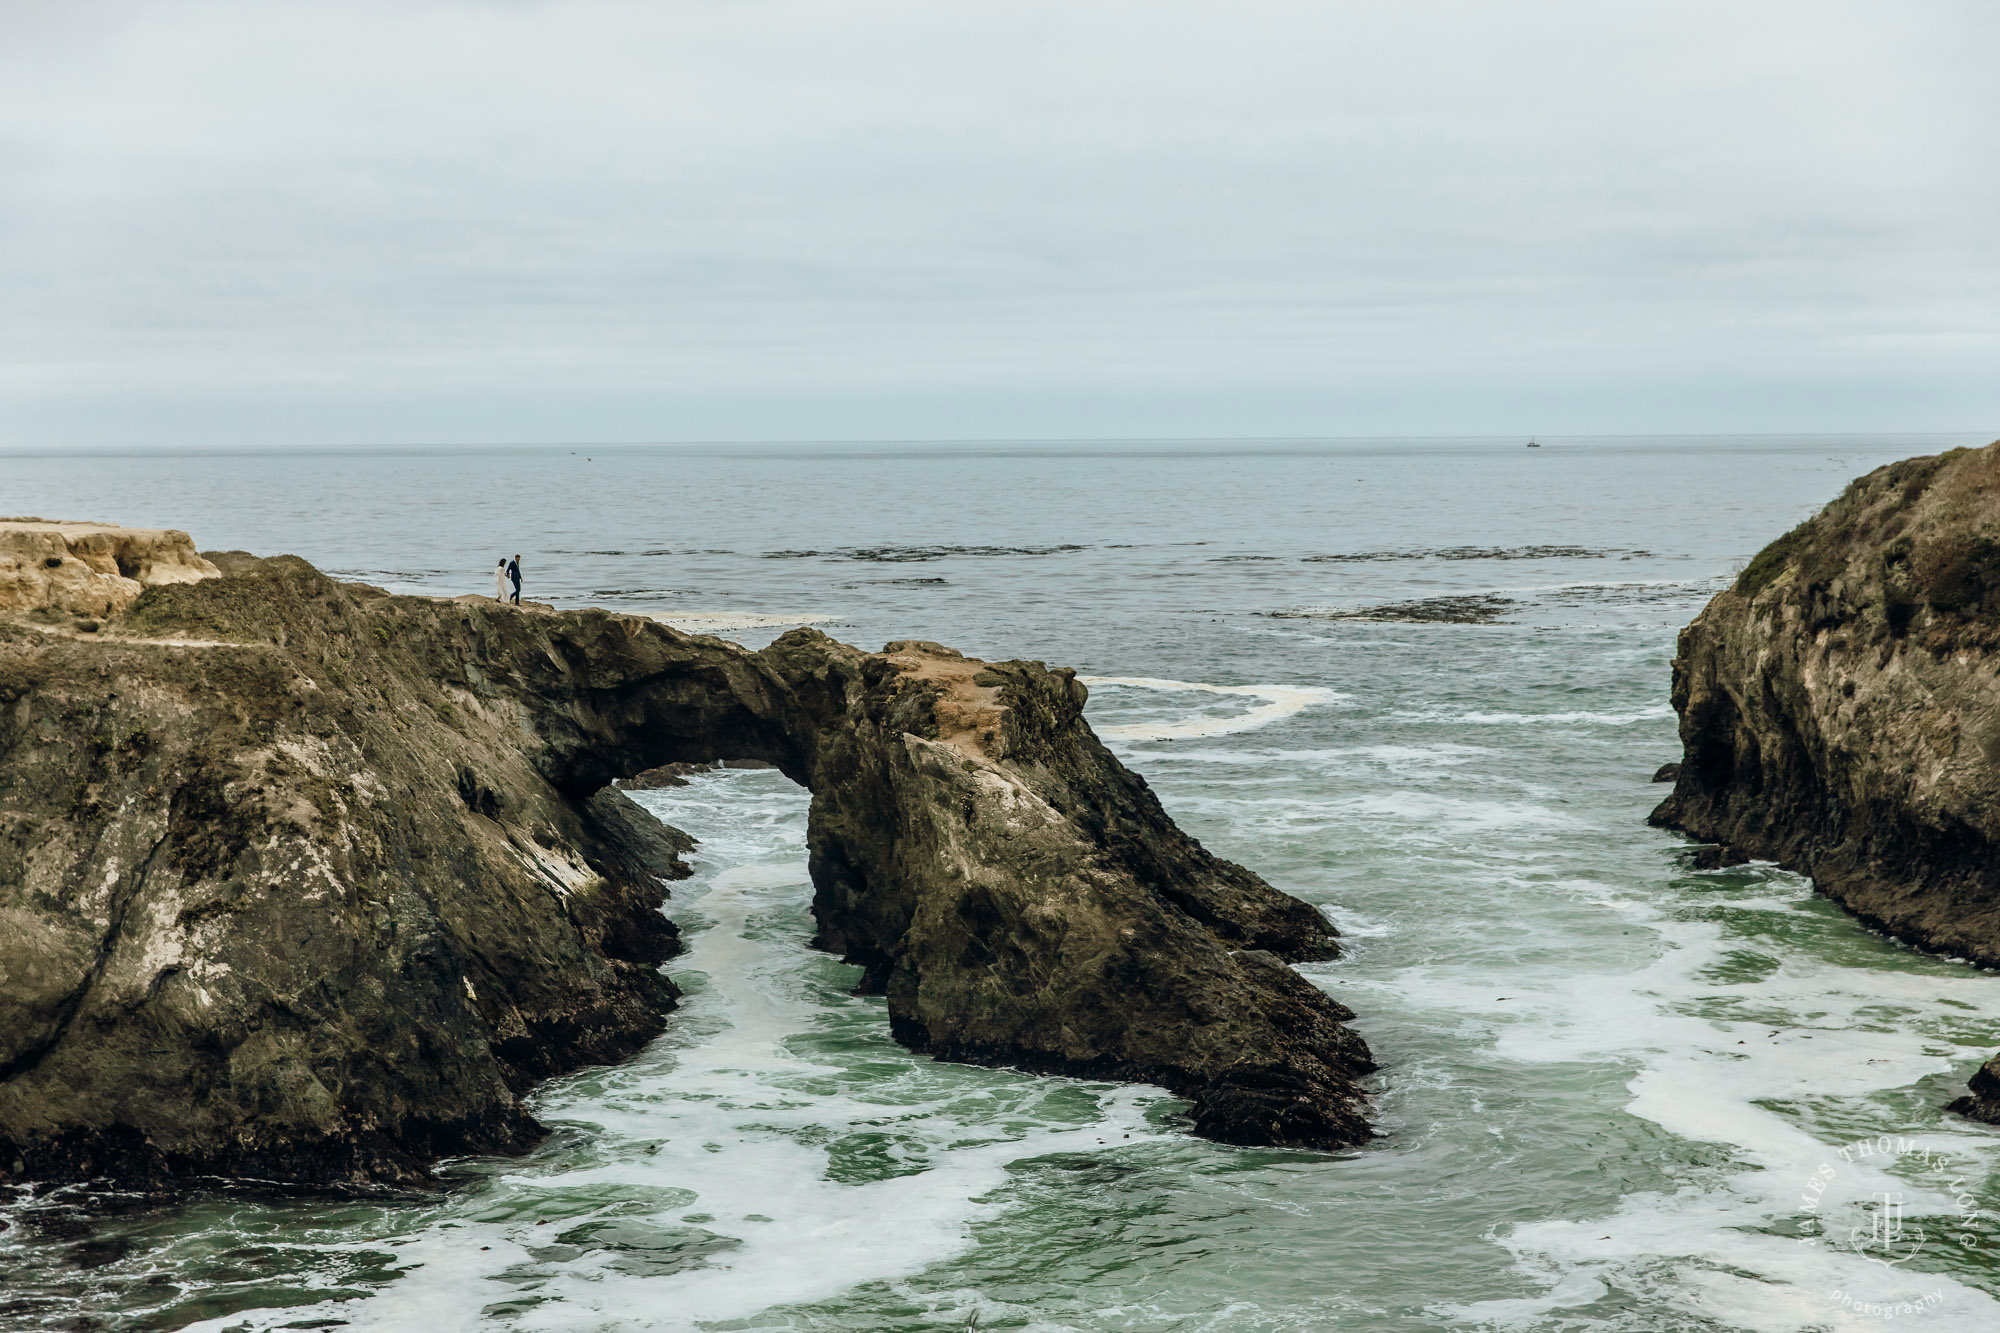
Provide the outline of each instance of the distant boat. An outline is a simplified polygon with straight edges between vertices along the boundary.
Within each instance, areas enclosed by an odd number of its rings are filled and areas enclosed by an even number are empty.
[[[1526,447],[1531,448],[1537,448],[1541,447],[1537,441],[1533,440],[1528,442]]]

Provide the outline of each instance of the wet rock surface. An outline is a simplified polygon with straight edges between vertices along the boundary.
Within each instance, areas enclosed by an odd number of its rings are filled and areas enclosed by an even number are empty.
[[[332,580],[298,559],[210,553],[218,577],[153,586],[91,634],[18,616],[0,621],[0,1177],[168,1179],[201,1172],[302,1180],[419,1180],[439,1155],[522,1151],[541,1133],[519,1099],[538,1078],[627,1055],[662,1029],[677,993],[659,967],[679,946],[661,905],[692,841],[652,820],[610,783],[658,767],[743,759],[774,765],[813,791],[809,844],[820,943],[861,966],[901,1041],[939,1057],[1160,1084],[1193,1099],[1197,1131],[1226,1141],[1337,1148],[1369,1137],[1355,1080],[1372,1066],[1345,1010],[1284,963],[1333,956],[1334,934],[1317,911],[1200,848],[1083,724],[1084,686],[1035,662],[981,663],[923,642],[868,653],[800,629],[757,653],[635,616],[408,597]]]
[[[1708,841],[1713,865],[1765,858],[1812,876],[1817,889],[1872,924],[1919,946],[2000,967],[2000,650],[2000,445],[1905,460],[1859,478],[1821,513],[1771,544],[1682,632],[1672,674],[1684,755],[1672,792],[1651,819]],[[1992,1120],[2000,1110],[1995,1068],[1990,1063],[1957,1108]]]
[[[1969,1081],[1969,1093],[1951,1102],[1948,1110],[1989,1123],[2000,1124],[2000,1055],[1996,1055],[1973,1074]]]

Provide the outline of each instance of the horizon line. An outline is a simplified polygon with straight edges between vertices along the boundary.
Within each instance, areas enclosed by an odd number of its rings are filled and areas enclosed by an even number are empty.
[[[444,453],[489,450],[528,452],[555,449],[621,451],[684,449],[739,449],[1094,446],[1117,445],[1252,446],[1439,443],[1524,443],[1683,442],[1989,437],[1986,429],[1922,429],[1904,430],[1815,431],[1599,432],[1450,434],[1115,436],[1048,436],[885,437],[617,440],[329,442],[234,444],[0,444],[0,457],[91,456],[184,456],[341,453]]]

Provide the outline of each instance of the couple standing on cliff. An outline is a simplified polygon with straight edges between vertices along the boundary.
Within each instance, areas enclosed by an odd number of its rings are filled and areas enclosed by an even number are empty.
[[[517,553],[510,561],[506,556],[501,556],[494,572],[497,601],[519,604],[521,582],[520,557]],[[511,582],[511,597],[507,588]]]

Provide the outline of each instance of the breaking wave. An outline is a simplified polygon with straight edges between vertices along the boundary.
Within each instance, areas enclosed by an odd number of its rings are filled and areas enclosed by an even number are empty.
[[[797,615],[745,612],[675,612],[657,614],[653,618],[678,629],[694,633],[716,633],[725,631],[835,624],[840,623],[844,617],[827,613]]]
[[[1297,714],[1313,706],[1345,698],[1340,692],[1321,687],[1266,684],[1246,685],[1224,685],[1134,677],[1079,677],[1086,685],[1250,698],[1262,701],[1240,712],[1096,726],[1097,735],[1105,739],[1132,741],[1156,741],[1202,738],[1254,730]]]

